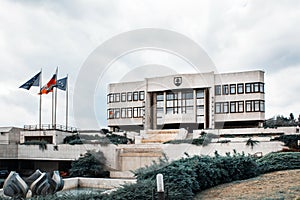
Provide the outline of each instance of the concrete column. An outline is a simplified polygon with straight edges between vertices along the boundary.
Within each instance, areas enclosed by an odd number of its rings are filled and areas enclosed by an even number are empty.
[[[152,97],[153,99],[152,103],[153,102],[152,106],[151,110],[152,108],[152,117],[151,115],[152,121],[152,127],[154,130],[157,129],[157,93],[153,93]]]
[[[209,95],[209,104],[210,110],[209,117],[210,115],[209,122],[209,128],[210,128],[214,129],[215,127],[215,104],[214,91],[213,93],[214,89],[210,88],[208,88],[209,93],[208,97]]]
[[[197,102],[196,93],[196,89],[193,89],[193,95],[194,107],[193,112],[194,110],[194,123],[197,123]]]
[[[166,92],[164,90],[164,103],[163,110],[165,116],[166,113]]]
[[[148,91],[145,96],[145,119],[144,130],[152,129],[151,128],[151,120],[152,122],[151,115],[151,100],[152,96],[150,92],[149,94]]]

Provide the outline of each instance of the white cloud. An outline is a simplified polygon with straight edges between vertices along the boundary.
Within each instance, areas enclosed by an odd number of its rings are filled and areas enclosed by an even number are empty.
[[[70,86],[70,115],[72,115],[72,92],[80,68],[89,55],[97,46],[114,36],[126,31],[146,27],[169,29],[185,35],[196,41],[205,49],[216,65],[219,72],[238,71],[254,69],[262,69],[266,71],[267,103],[267,117],[278,113],[287,115],[291,112],[297,113],[299,107],[297,103],[299,82],[295,74],[299,73],[300,61],[300,30],[298,23],[300,16],[300,1],[251,1],[243,0],[221,1],[198,1],[194,0],[184,1],[171,0],[163,1],[137,0],[101,1],[91,0],[85,1],[79,0],[71,1],[7,1],[0,2],[0,91],[1,125],[13,125],[22,126],[23,124],[34,123],[38,116],[35,111],[37,106],[35,92],[29,91],[29,96],[19,89],[19,85],[26,81],[43,67],[43,83],[49,80],[55,70],[56,66],[59,66],[59,78],[69,74]],[[149,58],[158,60],[153,64],[160,64],[164,57],[150,56],[126,57],[120,67],[123,69],[136,62],[135,59],[141,63],[149,63]],[[46,97],[43,105],[45,122],[50,122],[51,108],[51,97],[48,101]],[[59,123],[64,123],[64,94],[59,94]],[[107,113],[104,108],[100,112]],[[110,73],[116,73],[116,68]],[[75,121],[70,117],[73,124]]]

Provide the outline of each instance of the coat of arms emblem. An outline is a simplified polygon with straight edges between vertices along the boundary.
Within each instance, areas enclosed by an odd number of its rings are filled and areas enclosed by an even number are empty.
[[[174,83],[176,86],[180,86],[182,83],[182,77],[174,77]]]

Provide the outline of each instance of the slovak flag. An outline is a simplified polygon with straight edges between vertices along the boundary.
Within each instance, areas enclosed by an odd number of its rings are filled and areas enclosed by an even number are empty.
[[[53,92],[53,87],[57,86],[56,85],[57,78],[55,77],[57,76],[55,73],[48,83],[41,88],[39,95],[46,94],[50,93],[48,92]]]

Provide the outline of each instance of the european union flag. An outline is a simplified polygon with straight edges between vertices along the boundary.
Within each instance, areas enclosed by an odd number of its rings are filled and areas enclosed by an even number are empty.
[[[67,78],[69,77],[67,77],[57,80],[56,87],[61,90],[64,90],[65,92],[67,85]]]
[[[28,90],[32,87],[30,86],[39,86],[40,84],[40,78],[41,72],[40,72],[37,74],[25,83],[18,88],[23,88]]]

